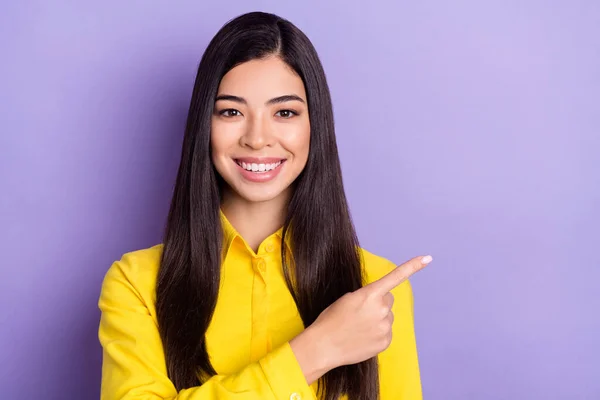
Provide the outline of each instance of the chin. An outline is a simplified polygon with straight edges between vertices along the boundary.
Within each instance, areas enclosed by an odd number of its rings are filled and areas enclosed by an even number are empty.
[[[233,187],[232,190],[232,194],[243,199],[248,202],[268,202],[279,198],[284,195],[288,192],[287,188],[275,188],[271,189],[265,188],[237,188]]]

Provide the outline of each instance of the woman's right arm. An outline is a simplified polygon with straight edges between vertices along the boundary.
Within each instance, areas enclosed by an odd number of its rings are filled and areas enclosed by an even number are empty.
[[[156,322],[152,317],[146,304],[145,298],[136,287],[136,283],[126,259],[114,264],[107,273],[103,283],[98,306],[102,312],[99,330],[99,337],[103,350],[101,400],[210,400],[316,399],[289,343],[284,344],[266,355],[261,359],[230,375],[215,375],[199,386],[178,391],[168,377],[162,344]],[[311,340],[302,342],[295,350],[304,354],[318,354],[310,347],[315,343]],[[306,370],[313,371],[314,380],[323,375],[314,375],[314,371],[321,370],[313,360],[305,365]]]

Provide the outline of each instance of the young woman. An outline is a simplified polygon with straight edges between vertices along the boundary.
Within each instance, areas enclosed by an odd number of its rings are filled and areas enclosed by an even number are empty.
[[[127,254],[111,267],[104,280],[99,304],[102,314],[98,336],[103,347],[102,399],[252,400],[265,399],[339,399],[364,400],[421,399],[421,390],[413,321],[413,299],[408,277],[432,260],[430,256],[414,258],[400,267],[359,247],[344,193],[335,136],[330,95],[321,63],[309,39],[291,23],[272,14],[250,12],[231,21],[220,30],[206,49],[199,67],[190,106],[181,159],[163,244]]]

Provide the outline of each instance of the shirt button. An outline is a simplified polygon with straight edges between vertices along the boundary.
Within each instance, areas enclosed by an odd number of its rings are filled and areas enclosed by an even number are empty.
[[[268,242],[265,247],[265,250],[270,253],[274,251],[274,245],[270,242]]]
[[[264,273],[266,269],[266,262],[262,259],[258,261],[257,266],[260,272]]]
[[[301,400],[301,398],[300,394],[299,394],[295,392],[290,395],[290,400]]]

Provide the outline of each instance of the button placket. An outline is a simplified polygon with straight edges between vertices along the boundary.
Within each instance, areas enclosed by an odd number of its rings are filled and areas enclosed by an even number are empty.
[[[257,273],[262,279],[266,284],[267,268],[267,260],[263,257],[258,257],[253,260],[253,266],[255,273]]]
[[[265,279],[258,270],[259,257],[252,260],[252,267],[254,271],[253,283],[252,287],[251,314],[252,321],[251,324],[251,362],[257,361],[265,355],[266,342],[267,338],[268,308],[266,285]]]
[[[266,272],[266,263],[264,259],[259,259],[257,263],[257,267],[260,273],[263,274]]]

